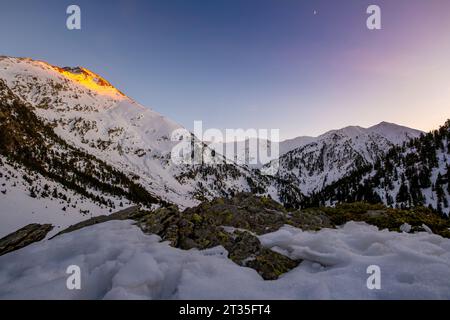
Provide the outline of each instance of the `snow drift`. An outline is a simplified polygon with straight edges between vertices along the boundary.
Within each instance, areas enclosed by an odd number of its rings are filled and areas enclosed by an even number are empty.
[[[275,281],[265,281],[252,269],[237,266],[226,257],[226,251],[219,247],[203,251],[193,250],[185,251],[171,247],[155,235],[145,235],[130,221],[111,221],[57,237],[53,240],[37,243],[18,251],[0,257],[0,299],[210,299],[450,299],[450,240],[428,233],[404,234],[380,230],[364,223],[351,222],[339,229],[324,229],[318,232],[307,232],[286,226],[275,232],[259,237],[265,246],[296,259],[305,259],[299,266]],[[78,265],[81,269],[82,290],[67,290],[66,285],[68,265]],[[378,265],[381,269],[381,290],[369,290],[365,284],[369,276],[366,272],[368,265]]]

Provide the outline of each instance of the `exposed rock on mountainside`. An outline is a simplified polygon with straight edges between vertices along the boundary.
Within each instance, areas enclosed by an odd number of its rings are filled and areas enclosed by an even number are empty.
[[[43,225],[37,224],[30,224],[10,234],[5,237],[0,239],[0,256],[5,254],[22,248],[31,244],[32,243],[40,241],[45,238],[45,237],[52,229],[54,227],[48,224]]]
[[[371,204],[364,202],[356,202],[354,203],[347,203],[339,204],[335,207],[325,207],[305,209],[301,213],[309,213],[313,215],[322,214],[326,215],[330,220],[333,225],[337,226],[342,225],[350,221],[361,221],[378,227],[380,230],[387,229],[391,231],[404,232],[404,224],[409,225],[408,233],[428,231],[425,229],[428,228],[434,233],[450,239],[450,219],[428,208],[423,207],[419,207],[408,209],[393,209],[381,204]]]

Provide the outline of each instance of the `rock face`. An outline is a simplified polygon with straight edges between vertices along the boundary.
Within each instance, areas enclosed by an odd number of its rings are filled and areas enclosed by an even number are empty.
[[[258,238],[249,232],[245,231],[234,231],[231,235],[232,240],[225,245],[225,247],[229,253],[229,258],[239,265],[251,268],[255,270],[266,280],[275,280],[281,275],[296,267],[301,261],[297,260],[293,260],[269,249],[262,247],[262,246]]]
[[[104,216],[98,216],[81,222],[73,225],[53,236],[50,240],[59,235],[81,229],[88,226],[113,220],[117,220],[136,219],[139,214],[141,214],[139,210],[140,206],[133,206],[126,209],[119,211],[107,216],[103,215]]]
[[[8,235],[0,240],[0,256],[13,251],[17,250],[26,246],[32,243],[37,242],[45,238],[46,235],[53,229],[53,225],[47,224],[42,225],[40,224],[30,224]]]
[[[299,261],[292,260],[280,254],[265,248],[261,244],[257,236],[275,231],[287,223],[308,230],[314,230],[326,227],[333,227],[329,219],[324,215],[317,213],[287,212],[285,208],[278,203],[267,197],[258,197],[251,194],[243,193],[228,199],[220,198],[205,202],[196,207],[187,209],[181,212],[177,207],[161,208],[140,218],[138,224],[144,232],[159,234],[163,240],[170,241],[171,245],[185,250],[194,248],[205,249],[221,245],[228,251],[230,259],[242,266],[253,268],[266,280],[276,279],[282,274],[292,269],[298,265]]]

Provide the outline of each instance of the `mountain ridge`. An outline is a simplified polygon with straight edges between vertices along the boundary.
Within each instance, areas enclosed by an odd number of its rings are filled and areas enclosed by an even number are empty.
[[[50,212],[54,212],[58,227],[67,225],[58,214],[63,209],[71,214],[70,223],[74,223],[93,211],[104,214],[122,204],[133,205],[140,202],[131,195],[130,186],[139,194],[148,194],[155,205],[176,204],[183,209],[197,205],[202,201],[220,197],[229,197],[241,192],[250,192],[256,195],[266,195],[288,207],[299,208],[312,193],[316,193],[361,167],[373,163],[388,150],[422,134],[421,131],[386,122],[382,122],[368,128],[353,126],[329,131],[317,137],[299,137],[284,142],[283,153],[279,159],[279,171],[273,175],[265,175],[258,169],[225,158],[199,140],[177,123],[129,98],[96,73],[82,67],[57,67],[41,61],[0,56],[0,77],[4,91],[0,90],[0,97],[6,104],[15,101],[16,107],[36,116],[35,127],[47,128],[43,141],[59,144],[74,154],[81,155],[88,167],[107,171],[109,176],[120,175],[123,181],[128,181],[122,191],[117,190],[110,197],[107,193],[113,190],[104,179],[106,175],[92,176],[98,178],[93,192],[88,188],[67,188],[61,179],[55,186],[50,169],[33,175],[35,179],[44,181],[40,187],[29,186],[27,170],[20,164],[11,162],[12,149],[4,150],[1,156],[3,177],[0,177],[3,185],[0,201],[7,201],[12,195],[34,200],[22,209],[39,208],[25,222],[49,222]],[[208,162],[194,163],[174,163],[171,158],[173,149],[183,140],[173,139],[173,133],[179,130],[185,130],[199,157]],[[56,198],[77,199],[75,207],[63,199],[51,204],[43,200],[42,195],[47,195],[48,190],[43,190],[45,184],[58,189]],[[49,153],[46,157],[50,163],[63,161],[59,154]],[[5,112],[6,121],[17,121],[14,114]],[[14,217],[8,217],[12,225],[20,223]],[[89,165],[90,160],[97,165]]]
[[[277,176],[293,183],[306,195],[316,192],[333,182],[343,177],[348,173],[365,164],[372,164],[383,154],[388,151],[391,147],[402,144],[410,139],[418,137],[424,133],[418,130],[384,122],[367,128],[356,126],[349,126],[341,129],[331,130],[319,136],[313,141],[290,151],[282,155],[277,160],[279,167]],[[274,165],[272,163],[264,166]]]
[[[3,57],[0,60],[0,76],[6,89],[11,92],[22,109],[29,111],[49,130],[48,134],[55,135],[70,147],[95,158],[126,176],[163,203],[172,203],[184,208],[198,204],[201,200],[224,196],[229,196],[239,192],[249,192],[269,194],[278,201],[288,198],[297,203],[302,196],[297,189],[276,178],[264,176],[247,168],[228,161],[219,155],[214,155],[211,150],[201,143],[194,141],[200,156],[208,161],[200,164],[176,163],[171,160],[173,148],[179,144],[181,140],[174,140],[172,134],[178,130],[185,130],[179,124],[120,94],[103,95],[73,79],[68,79],[49,64],[40,61]],[[14,192],[28,200],[30,190],[17,187],[28,184],[22,177],[22,173],[14,172],[15,182],[11,184],[4,182],[8,187],[0,200],[7,201]],[[42,204],[33,206],[43,212],[48,204],[44,204],[39,191],[35,200],[41,200]],[[6,113],[6,122],[13,120],[14,113]],[[51,209],[59,212],[68,205],[62,205],[58,208]],[[9,157],[11,150],[5,150],[2,156]],[[9,95],[3,94],[0,98],[7,101]],[[43,222],[37,221],[30,215],[31,222]],[[104,213],[97,205],[95,210]],[[7,219],[16,219],[13,215]],[[109,201],[106,205],[114,206]],[[2,166],[2,171],[8,170]],[[14,167],[7,168],[14,171]]]

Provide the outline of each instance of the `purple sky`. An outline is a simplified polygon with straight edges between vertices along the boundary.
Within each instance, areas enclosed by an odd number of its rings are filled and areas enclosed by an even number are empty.
[[[391,1],[371,0],[311,1],[291,0],[195,0],[125,1],[44,1],[0,0],[0,54],[36,58],[61,66],[84,66],[103,76],[131,97],[191,129],[195,120],[203,120],[205,128],[279,128],[282,139],[303,135],[317,135],[331,129],[352,125],[370,126],[384,120],[426,130],[440,126],[450,115],[450,0],[399,0]],[[70,31],[65,28],[66,9],[69,4],[78,4],[82,11],[82,31]],[[380,5],[382,12],[382,31],[369,31],[366,27],[366,9],[370,3]]]

